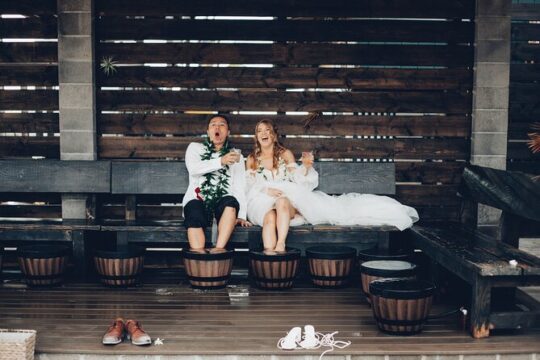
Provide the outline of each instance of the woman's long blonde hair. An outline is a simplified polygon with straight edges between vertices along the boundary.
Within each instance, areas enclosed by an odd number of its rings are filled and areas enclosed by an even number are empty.
[[[257,139],[257,131],[259,126],[263,124],[269,126],[272,130],[274,136],[273,153],[273,167],[274,169],[278,167],[279,159],[281,155],[286,149],[279,141],[279,135],[278,130],[276,126],[271,119],[262,119],[257,123],[255,127],[254,138],[254,148],[250,156],[252,156],[254,160],[253,165],[253,170],[257,169],[258,164],[258,160],[262,152],[261,147]]]

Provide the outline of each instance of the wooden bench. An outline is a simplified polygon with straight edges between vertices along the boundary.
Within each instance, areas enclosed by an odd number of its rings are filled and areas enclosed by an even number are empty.
[[[491,291],[495,288],[510,288],[540,284],[540,259],[517,248],[520,235],[540,234],[540,182],[534,180],[526,174],[492,169],[469,165],[464,171],[459,193],[464,199],[461,223],[438,226],[414,226],[411,230],[415,246],[420,249],[437,263],[469,283],[472,288],[470,329],[473,337],[477,338],[488,337],[491,329],[515,329],[540,326],[540,311],[533,307],[527,311],[522,311],[515,308],[502,311],[494,309],[502,304],[513,305],[514,297],[511,291],[498,292],[506,295],[498,299]],[[485,204],[503,210],[500,240],[482,233],[476,229],[477,203]],[[517,265],[512,265],[511,260],[517,261]]]
[[[89,219],[71,220],[62,219],[33,221],[23,220],[0,221],[0,241],[3,246],[18,246],[29,241],[50,242],[71,242],[77,275],[85,279],[89,266],[88,245],[84,234],[89,231],[115,232],[118,245],[122,246],[133,243],[149,246],[160,244],[183,247],[188,244],[186,233],[182,219],[170,221],[146,221],[137,217],[137,196],[170,195],[177,198],[188,188],[188,174],[184,162],[159,161],[132,162],[112,161],[6,160],[0,162],[0,192],[13,193],[105,194],[126,195],[124,220],[118,221],[89,221]],[[333,194],[353,192],[391,195],[395,193],[395,164],[390,162],[371,163],[332,162],[315,163],[320,179],[318,189]],[[377,245],[387,248],[391,232],[398,230],[391,226],[355,226],[308,225],[291,228],[287,244],[302,248],[309,245],[329,243],[350,245],[362,250]],[[261,227],[256,226],[248,228],[237,227],[230,242],[231,247],[258,249],[261,245]],[[207,230],[207,239],[211,239],[211,228]]]
[[[137,216],[137,195],[164,194],[178,195],[184,192],[188,185],[188,174],[184,162],[112,162],[111,187],[112,193],[126,195],[125,221],[102,224],[101,230],[116,232],[118,244],[139,243],[145,244],[160,243],[176,244],[182,246],[187,244],[186,232],[181,220],[169,222],[142,222]],[[379,194],[395,194],[395,163],[385,163],[319,162],[314,165],[319,173],[319,190],[332,194],[352,192]],[[340,243],[347,244],[363,249],[377,243],[388,247],[389,231],[398,230],[390,226],[368,227],[355,226],[305,225],[291,228],[287,241],[289,245],[303,247],[311,244],[330,243]],[[261,246],[261,227],[255,226],[247,228],[237,227],[229,243],[233,247],[254,249]],[[211,237],[211,229],[207,229],[207,242]]]
[[[48,160],[1,160],[0,165],[0,193],[40,193],[83,194],[110,193],[110,161],[70,161]],[[59,242],[70,243],[75,267],[75,273],[82,278],[86,277],[87,262],[85,235],[86,231],[100,231],[100,226],[86,219],[74,220],[46,220],[32,221],[22,219],[18,220],[0,220],[0,246],[13,246],[17,247],[32,242]]]

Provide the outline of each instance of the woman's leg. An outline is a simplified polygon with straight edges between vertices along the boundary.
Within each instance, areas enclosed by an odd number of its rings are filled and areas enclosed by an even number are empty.
[[[285,197],[281,197],[276,200],[276,217],[277,237],[277,241],[275,251],[285,251],[285,245],[291,219],[296,215],[296,209],[292,205],[289,199]]]
[[[263,244],[264,250],[274,250],[277,241],[276,228],[276,210],[272,209],[265,214],[263,225],[262,234]]]

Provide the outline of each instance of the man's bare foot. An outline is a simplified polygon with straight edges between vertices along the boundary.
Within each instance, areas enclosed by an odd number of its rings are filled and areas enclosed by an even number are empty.
[[[226,252],[226,249],[222,248],[210,248],[212,249],[208,249],[208,253],[213,254],[221,253]]]
[[[279,252],[285,252],[285,244],[278,243],[275,248],[274,251]]]

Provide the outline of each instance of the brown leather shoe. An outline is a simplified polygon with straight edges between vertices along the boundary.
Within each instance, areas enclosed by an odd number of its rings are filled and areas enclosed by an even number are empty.
[[[103,337],[102,343],[106,345],[115,345],[123,341],[124,336],[125,332],[125,325],[122,318],[117,318],[107,330],[107,331]]]
[[[142,328],[140,323],[135,320],[127,320],[125,324],[127,332],[128,339],[131,339],[132,344],[137,345],[148,345],[152,343],[150,336],[146,334]]]

